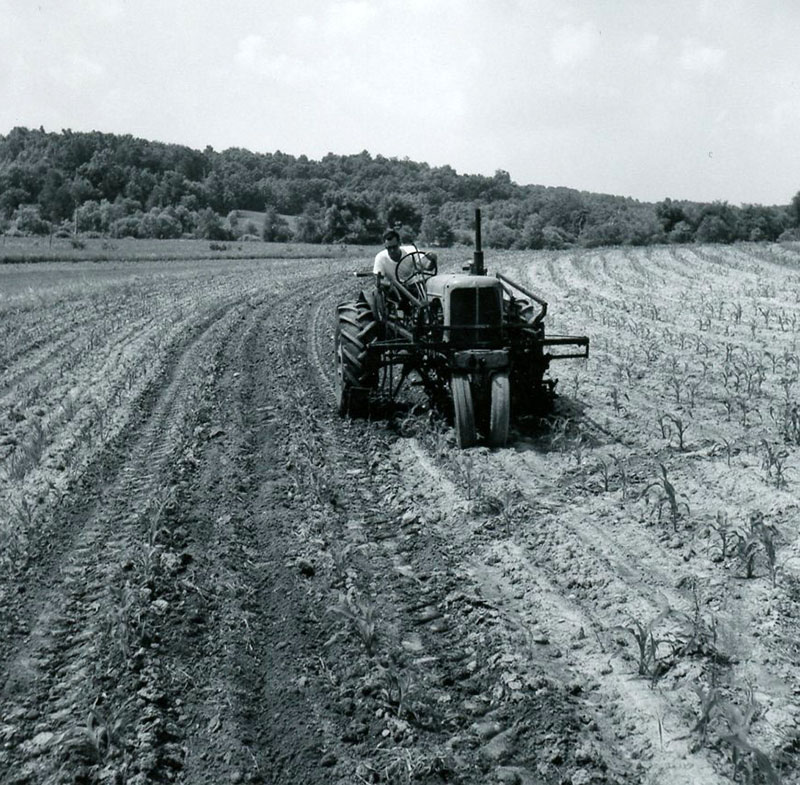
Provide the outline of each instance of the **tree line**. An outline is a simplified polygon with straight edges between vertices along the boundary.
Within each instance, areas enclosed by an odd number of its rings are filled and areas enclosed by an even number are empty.
[[[218,152],[208,145],[203,151],[124,135],[64,130],[60,133],[16,127],[0,139],[0,231],[15,234],[82,234],[117,237],[236,239],[243,236],[271,241],[376,244],[387,226],[398,227],[404,240],[444,246],[471,242],[474,206],[483,207],[483,242],[490,247],[527,249],[698,242],[771,241],[800,238],[800,191],[788,205],[704,203],[668,199],[655,203],[564,188],[516,184],[503,169],[490,176],[457,173],[454,168],[368,154],[328,155],[317,161],[282,153],[256,153],[237,147]],[[248,212],[259,214],[258,221],[246,217]]]

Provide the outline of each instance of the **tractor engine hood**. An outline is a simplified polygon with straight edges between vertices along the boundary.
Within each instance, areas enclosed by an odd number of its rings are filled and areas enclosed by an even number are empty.
[[[444,298],[447,291],[452,289],[501,288],[501,284],[496,278],[487,276],[460,274],[441,274],[429,278],[426,283],[426,290],[429,296],[439,297]]]

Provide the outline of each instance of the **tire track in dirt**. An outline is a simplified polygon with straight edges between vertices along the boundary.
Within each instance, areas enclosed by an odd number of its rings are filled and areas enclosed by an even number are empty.
[[[328,772],[319,765],[326,721],[319,715],[319,701],[305,695],[307,680],[300,665],[319,645],[301,576],[291,563],[297,511],[285,494],[291,483],[285,468],[288,431],[294,439],[313,438],[288,416],[292,395],[312,394],[295,375],[304,361],[304,325],[310,305],[331,288],[329,278],[307,280],[300,292],[263,304],[249,314],[229,355],[216,389],[213,422],[222,435],[206,446],[198,482],[181,503],[193,520],[193,550],[197,555],[192,581],[205,599],[201,613],[205,629],[191,652],[185,649],[186,640],[174,639],[172,653],[178,664],[201,689],[189,689],[183,699],[192,708],[185,721],[187,755],[182,778],[191,783],[216,783],[227,778],[284,782],[328,782]]]
[[[285,467],[287,443],[319,434],[304,434],[291,414],[298,400],[317,397],[316,387],[309,387],[305,330],[312,304],[331,291],[328,275],[316,278],[310,276],[288,296],[251,296],[222,348],[218,348],[212,385],[203,394],[202,408],[188,452],[193,466],[189,483],[179,483],[169,509],[167,525],[174,533],[161,557],[180,564],[176,574],[157,574],[154,594],[163,605],[159,626],[158,658],[160,702],[176,707],[165,716],[170,738],[151,749],[142,764],[116,761],[117,771],[138,778],[171,771],[184,782],[217,782],[228,777],[274,775],[278,781],[329,782],[329,772],[319,766],[320,733],[302,730],[316,715],[316,701],[302,700],[295,685],[298,651],[280,642],[297,631],[286,630],[287,612],[300,628],[320,609],[309,606],[292,564],[285,564],[287,550],[292,549],[297,516],[304,515],[303,505],[293,505],[285,490],[294,485]],[[155,452],[162,453],[169,438],[155,438]]]
[[[626,575],[635,587],[640,571],[624,564],[624,557],[610,554],[607,562],[597,550],[599,542],[587,543],[573,532],[558,511],[573,503],[562,493],[552,493],[556,478],[547,478],[547,471],[537,474],[536,492],[528,496],[531,474],[510,468],[501,451],[495,455],[482,451],[473,459],[475,475],[491,478],[491,487],[522,490],[520,497],[528,506],[531,517],[514,520],[505,534],[500,536],[490,514],[470,511],[471,504],[462,489],[453,483],[420,444],[413,440],[399,446],[402,461],[417,475],[416,483],[426,489],[425,498],[434,499],[438,488],[447,487],[445,507],[440,507],[441,536],[449,542],[458,542],[469,563],[468,572],[480,595],[495,604],[506,622],[508,635],[528,637],[530,660],[563,684],[577,681],[585,686],[587,707],[604,736],[598,743],[606,756],[647,761],[647,769],[654,782],[725,783],[702,757],[689,756],[686,740],[671,739],[665,745],[658,722],[669,724],[667,706],[644,680],[633,677],[630,661],[620,659],[604,639],[616,623],[605,618],[598,605],[580,600],[582,572],[575,572],[576,561],[564,561],[564,553],[589,551],[597,573],[589,587],[613,595],[611,583],[617,582],[617,591],[629,591]],[[551,540],[559,544],[556,550],[547,546]]]
[[[0,759],[0,769],[14,774],[14,781],[50,781],[69,758],[91,756],[92,727],[84,725],[88,711],[103,704],[96,668],[109,660],[113,649],[124,646],[130,619],[108,619],[109,609],[125,613],[123,596],[109,598],[109,592],[125,590],[124,574],[135,558],[147,559],[146,542],[153,537],[168,498],[171,467],[184,441],[180,434],[192,415],[191,404],[199,392],[195,383],[204,357],[219,339],[217,333],[229,331],[235,310],[228,307],[210,315],[179,343],[163,377],[155,380],[142,400],[137,428],[122,441],[128,450],[127,456],[109,455],[113,470],[104,472],[102,455],[97,469],[86,470],[101,481],[99,485],[85,484],[81,489],[81,500],[63,521],[80,529],[57,534],[44,587],[14,608],[17,641],[25,634],[24,644],[5,656],[3,694],[6,737],[13,745]]]

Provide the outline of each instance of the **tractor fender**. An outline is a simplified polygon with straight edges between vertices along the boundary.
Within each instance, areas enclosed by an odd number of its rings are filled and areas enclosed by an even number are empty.
[[[360,294],[360,299],[368,305],[376,321],[382,323],[385,319],[385,308],[383,294],[380,292],[372,289],[370,290],[362,290]]]

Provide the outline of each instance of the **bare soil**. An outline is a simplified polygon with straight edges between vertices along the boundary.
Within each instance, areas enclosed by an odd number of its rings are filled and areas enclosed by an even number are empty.
[[[590,334],[591,360],[553,365],[561,394],[551,415],[515,424],[509,448],[458,450],[448,421],[421,408],[374,421],[342,421],[333,409],[332,344],[334,306],[357,292],[350,270],[367,266],[368,259],[250,260],[73,268],[72,278],[47,288],[47,271],[22,265],[0,271],[5,288],[0,390],[0,783],[485,783],[799,783],[798,501],[797,344],[800,289],[799,255],[778,245],[497,256],[497,266],[549,299],[551,331]]]

